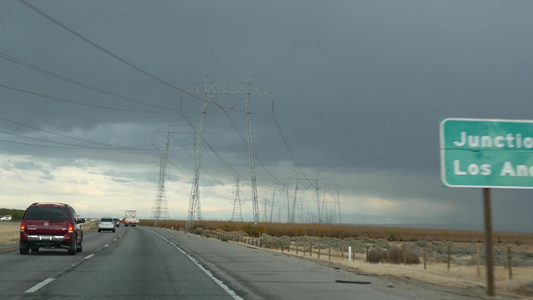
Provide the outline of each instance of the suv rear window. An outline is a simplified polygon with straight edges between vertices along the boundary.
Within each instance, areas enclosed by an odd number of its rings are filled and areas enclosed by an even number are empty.
[[[28,220],[39,220],[60,221],[68,221],[67,209],[65,207],[55,206],[30,206],[27,211],[25,219]]]
[[[101,222],[112,222],[114,221],[110,218],[103,218],[102,217]]]

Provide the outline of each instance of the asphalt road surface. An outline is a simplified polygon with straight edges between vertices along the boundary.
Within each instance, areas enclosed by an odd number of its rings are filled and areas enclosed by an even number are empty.
[[[86,231],[83,252],[73,256],[68,255],[65,249],[42,249],[37,253],[19,255],[17,245],[10,245],[0,248],[0,299],[218,299],[398,299],[479,299],[479,294],[470,294],[421,283],[415,284],[389,278],[376,277],[313,262],[307,260],[269,252],[253,248],[168,230],[148,227],[120,227],[116,233]]]

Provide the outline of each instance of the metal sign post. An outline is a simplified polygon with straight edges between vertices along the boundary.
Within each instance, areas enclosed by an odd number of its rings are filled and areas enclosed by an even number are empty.
[[[491,206],[491,188],[504,188],[533,189],[533,121],[525,120],[466,119],[454,118],[450,118],[441,120],[440,130],[441,176],[443,185],[449,187],[474,187],[483,189],[486,257],[487,289],[488,295],[494,296],[494,267]]]
[[[491,190],[488,188],[484,188],[483,191],[484,213],[485,231],[486,255],[486,264],[487,286],[487,292],[489,296],[495,296],[494,287],[494,275],[493,252],[492,229],[491,204]]]

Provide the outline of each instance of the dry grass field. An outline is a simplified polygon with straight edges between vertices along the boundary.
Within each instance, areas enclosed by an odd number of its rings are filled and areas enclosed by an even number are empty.
[[[392,276],[429,282],[445,286],[472,289],[485,289],[486,281],[484,232],[362,226],[314,224],[267,224],[255,225],[251,223],[213,221],[196,221],[193,233],[226,241],[242,243],[249,247],[255,247],[288,255],[296,255],[300,257],[353,270],[361,273]],[[496,232],[493,237],[494,245],[494,273],[496,294],[505,299],[533,299],[533,234],[502,233]],[[160,227],[176,230],[184,230],[186,221],[160,221]],[[368,253],[382,249],[385,256],[377,263],[368,262]],[[404,254],[404,260],[390,261],[390,250],[397,250]],[[417,257],[417,263],[406,263],[405,254]],[[152,226],[151,220],[141,220],[140,225]],[[348,247],[352,249],[352,260],[348,260]]]
[[[470,231],[435,229],[407,228],[399,227],[388,227],[349,225],[321,224],[298,224],[276,223],[264,223],[257,225],[247,222],[213,221],[195,221],[194,228],[201,228],[207,230],[222,230],[226,232],[232,232],[241,231],[250,236],[257,237],[265,234],[275,237],[299,237],[303,236],[324,237],[328,237],[342,239],[352,238],[357,239],[362,239],[385,240],[393,242],[411,242],[424,241],[428,242],[439,241],[446,241],[456,243],[482,243],[484,239],[484,232]],[[496,232],[493,235],[494,242],[498,244],[533,245],[533,234]],[[161,220],[159,226],[165,228],[185,228],[187,222],[183,220]],[[140,220],[140,225],[151,225],[151,220]]]
[[[19,237],[19,230],[20,222],[1,222],[0,225],[0,245],[4,245],[9,244],[18,243]]]

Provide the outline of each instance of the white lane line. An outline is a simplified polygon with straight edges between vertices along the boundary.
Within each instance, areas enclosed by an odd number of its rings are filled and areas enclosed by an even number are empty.
[[[25,293],[33,293],[35,292],[49,283],[55,280],[55,278],[49,278],[45,280],[29,289],[24,292]]]
[[[35,292],[49,283],[55,280],[55,278],[48,278],[40,283],[25,291],[24,293],[33,293]],[[96,255],[95,254],[91,254],[83,258],[86,260],[91,258]],[[79,263],[71,265],[71,267],[75,267],[81,263],[81,260]],[[109,244],[106,244],[101,250],[105,248],[109,247]],[[125,232],[125,231],[118,237],[120,238]],[[117,241],[117,238],[115,238],[113,242]],[[61,276],[63,273],[62,271],[62,273],[57,276]]]
[[[159,234],[154,231],[152,231],[152,232],[171,244],[173,246],[178,250],[184,254],[186,256],[194,263],[205,273],[223,289],[234,299],[237,300],[245,300],[239,296],[231,289],[220,280],[215,277],[214,276],[211,272],[202,265],[201,265],[199,261],[179,247],[174,243],[165,237]]]

